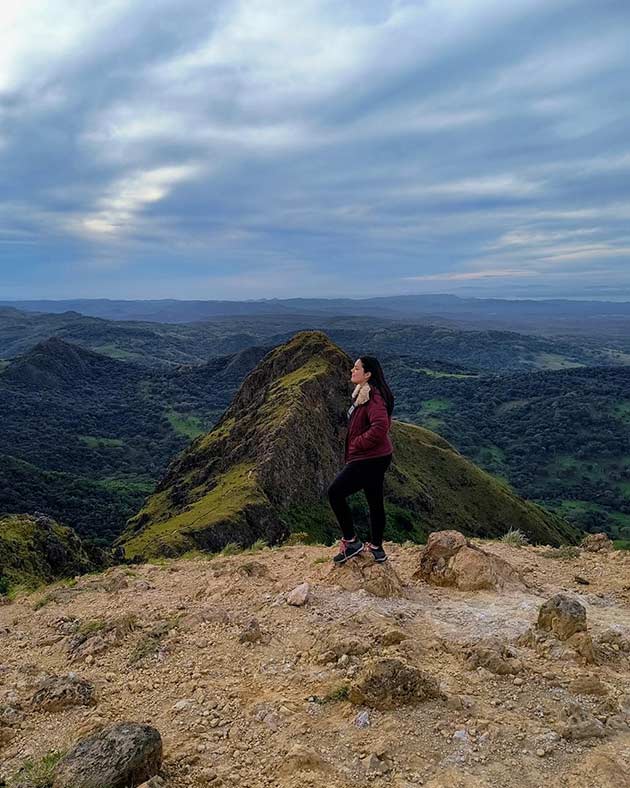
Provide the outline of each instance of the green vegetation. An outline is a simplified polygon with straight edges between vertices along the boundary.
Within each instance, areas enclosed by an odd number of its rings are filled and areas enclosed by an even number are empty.
[[[539,352],[535,358],[536,366],[540,369],[556,370],[563,369],[583,367],[585,365],[560,354],[545,352]]]
[[[508,532],[501,537],[501,541],[512,546],[517,547],[521,547],[527,544],[529,540],[525,534],[518,529],[514,529],[510,528]]]
[[[14,595],[20,592],[38,588],[41,584],[51,582],[61,577],[68,577],[95,569],[96,557],[89,555],[79,537],[70,529],[50,520],[39,520],[35,517],[24,515],[8,515],[0,518],[0,565],[2,569],[2,586],[5,594]]]
[[[454,528],[470,536],[499,537],[510,528],[522,530],[532,542],[556,544],[576,541],[579,533],[560,518],[548,511],[522,499],[504,485],[464,458],[449,444],[437,435],[416,425],[394,422],[392,430],[396,473],[388,472],[386,479],[387,499],[400,507],[413,511],[415,515],[404,538],[419,542],[428,532],[445,528]]]
[[[101,437],[82,435],[78,435],[79,440],[83,441],[89,448],[112,447],[122,447],[124,442],[120,439]]]
[[[343,684],[331,691],[323,698],[321,702],[324,703],[344,701],[348,699],[350,687],[348,684]]]
[[[175,433],[190,438],[194,438],[206,432],[205,424],[203,419],[197,416],[191,415],[185,415],[170,409],[165,414]]]
[[[30,788],[50,788],[53,784],[55,772],[58,763],[65,754],[65,751],[54,750],[47,753],[39,759],[28,758],[19,770],[8,783],[8,788],[23,788],[27,786]]]
[[[411,372],[408,366],[394,363],[389,381],[397,395],[396,412],[407,414],[406,418],[440,433],[469,458],[521,495],[569,518],[575,526],[590,531],[604,530],[614,539],[630,538],[630,475],[630,400],[627,395],[630,385],[630,369],[597,367],[565,369],[524,374],[481,375],[473,379],[438,378]],[[425,403],[447,402],[451,406],[432,413],[425,409]]]
[[[164,490],[151,497],[143,509],[130,521],[121,541],[127,557],[150,557],[161,554],[175,555],[197,547],[196,534],[212,529],[217,524],[231,521],[236,525],[243,519],[245,509],[250,506],[267,505],[268,501],[257,485],[254,463],[241,463],[215,478],[213,488],[208,492],[202,487],[192,489],[189,493],[187,509],[181,511],[173,504],[168,490]],[[202,496],[195,500],[195,494]]]

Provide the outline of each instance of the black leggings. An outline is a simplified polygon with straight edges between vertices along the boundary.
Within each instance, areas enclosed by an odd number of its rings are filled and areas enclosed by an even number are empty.
[[[369,506],[372,543],[377,546],[381,546],[385,524],[385,514],[383,496],[383,488],[384,476],[392,460],[392,453],[386,456],[369,459],[352,461],[345,466],[328,488],[328,498],[346,539],[351,539],[355,534],[351,511],[346,500],[348,496],[361,490],[364,491]]]

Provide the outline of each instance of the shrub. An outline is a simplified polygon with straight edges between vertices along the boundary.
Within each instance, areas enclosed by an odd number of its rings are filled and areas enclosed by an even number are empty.
[[[514,529],[510,528],[500,539],[500,541],[515,547],[521,547],[528,544],[528,538],[525,533],[518,529]]]
[[[50,788],[53,783],[55,769],[59,761],[65,753],[61,751],[51,751],[37,760],[29,759],[25,761],[19,771],[9,783],[9,786],[23,786],[27,785],[31,788]]]

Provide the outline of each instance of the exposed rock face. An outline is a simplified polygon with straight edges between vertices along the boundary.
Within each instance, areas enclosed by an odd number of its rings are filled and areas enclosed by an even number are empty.
[[[438,531],[430,535],[421,557],[419,569],[414,576],[434,585],[443,586],[453,586],[461,590],[499,589],[508,588],[521,588],[523,583],[517,571],[506,561],[473,545],[458,531]]]
[[[590,552],[596,552],[608,550],[612,550],[613,546],[612,542],[609,538],[606,533],[592,533],[594,534],[589,534],[582,540],[581,545],[582,548]]]
[[[369,706],[381,710],[396,708],[402,705],[414,704],[425,700],[442,698],[443,694],[436,679],[429,674],[395,659],[382,659],[369,665],[362,677],[351,686],[348,697],[352,703]]]
[[[548,600],[540,607],[536,626],[530,632],[528,637],[530,644],[534,645],[542,633],[550,632],[567,645],[573,652],[573,656],[581,657],[585,663],[590,664],[595,663],[595,653],[591,635],[587,632],[586,611],[584,607],[578,600],[563,593],[559,593]]]
[[[159,770],[162,759],[162,740],[158,730],[149,725],[127,722],[121,722],[106,728],[80,741],[59,763],[56,769],[53,788],[125,788],[138,785],[156,775]]]

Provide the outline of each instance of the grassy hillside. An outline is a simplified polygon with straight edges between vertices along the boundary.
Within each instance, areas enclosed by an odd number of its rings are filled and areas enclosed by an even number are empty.
[[[407,360],[391,363],[388,370],[392,385],[398,396],[397,410],[404,418],[437,431],[451,442],[465,455],[498,477],[509,481],[522,496],[545,503],[587,530],[607,530],[615,538],[629,538],[630,531],[630,370],[623,368],[586,368],[501,376],[469,375],[465,377],[453,375],[430,375],[416,369]]]

